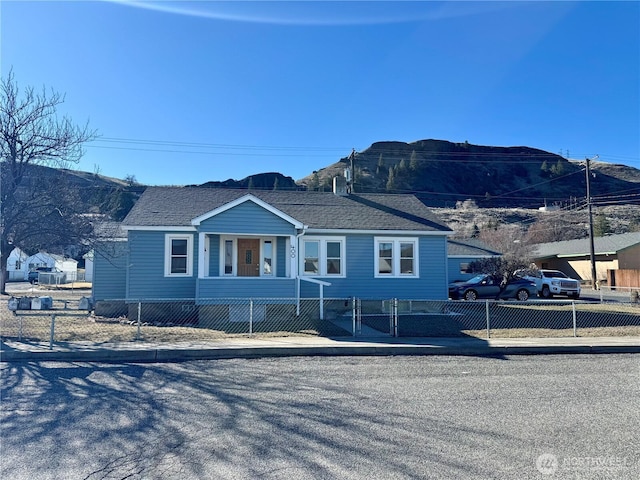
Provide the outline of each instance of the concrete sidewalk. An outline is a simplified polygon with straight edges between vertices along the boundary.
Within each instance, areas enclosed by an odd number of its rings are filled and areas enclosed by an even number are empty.
[[[351,337],[339,338],[309,337],[262,337],[258,338],[233,338],[204,342],[159,343],[141,342],[103,343],[62,342],[55,343],[51,349],[48,343],[35,343],[6,340],[0,341],[0,362],[32,361],[92,361],[115,362],[153,362],[229,358],[246,358],[288,356],[360,356],[383,355],[442,355],[489,356],[580,353],[585,354],[614,353],[640,353],[640,337],[607,337],[484,339],[469,337],[445,338],[377,338],[355,339]]]

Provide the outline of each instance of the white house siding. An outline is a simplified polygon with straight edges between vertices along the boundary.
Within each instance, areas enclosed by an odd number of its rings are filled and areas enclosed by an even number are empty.
[[[9,281],[23,281],[27,279],[28,273],[28,265],[26,262],[28,256],[18,248],[14,248],[10,254],[6,265]]]
[[[93,282],[94,260],[94,250],[91,251],[84,255],[85,265],[85,271],[84,280],[87,282]]]

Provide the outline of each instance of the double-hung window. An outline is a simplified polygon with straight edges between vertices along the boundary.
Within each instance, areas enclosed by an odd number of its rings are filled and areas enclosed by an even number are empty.
[[[418,240],[415,238],[376,238],[375,243],[375,277],[418,277]]]
[[[169,234],[165,236],[165,276],[192,276],[193,272],[193,235]]]
[[[465,274],[472,273],[471,266],[470,268],[470,263],[466,262],[462,262],[461,264],[460,262],[460,274]]]
[[[302,241],[302,274],[308,276],[345,276],[345,240],[341,237],[329,237],[327,238],[304,238]]]

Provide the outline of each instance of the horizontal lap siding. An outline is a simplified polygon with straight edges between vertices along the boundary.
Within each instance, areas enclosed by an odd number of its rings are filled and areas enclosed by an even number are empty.
[[[109,242],[96,247],[94,255],[94,263],[93,284],[92,294],[95,300],[105,300],[124,299],[126,296],[126,271],[128,260],[128,246],[127,242]]]
[[[209,238],[209,276],[216,276],[216,277],[220,275],[220,249],[222,248],[219,235],[211,235]]]
[[[447,273],[446,236],[428,236],[420,237],[419,244],[419,277],[397,278],[375,278],[374,265],[374,237],[367,235],[353,235],[346,238],[346,278],[327,277],[316,277],[332,284],[324,289],[324,297],[329,298],[347,298],[351,297],[366,298],[438,299],[447,299]],[[320,289],[319,285],[308,282],[301,281],[301,296],[307,298],[317,297]]]
[[[420,238],[420,275],[422,285],[414,298],[435,299],[448,299],[447,252],[447,241],[446,236],[428,236]],[[397,298],[401,298],[400,294]]]
[[[287,264],[290,260],[286,247],[287,243],[287,237],[278,237],[276,241],[276,277],[286,277]]]
[[[211,298],[291,298],[295,297],[295,279],[276,279],[278,278],[265,279],[253,278],[249,279],[237,278],[207,278],[198,280],[198,298],[204,299]]]
[[[223,212],[213,217],[202,222],[198,228],[200,232],[214,232],[218,233],[268,235],[291,235],[295,234],[295,230],[292,224],[259,206],[251,202],[245,202],[229,210]]]
[[[189,277],[164,277],[165,247],[165,234],[173,233],[184,234],[181,232],[129,231],[129,238],[130,252],[128,298],[150,299],[155,298],[191,298],[195,297],[195,291],[198,261],[197,255],[198,247],[198,236],[193,233],[193,275]]]

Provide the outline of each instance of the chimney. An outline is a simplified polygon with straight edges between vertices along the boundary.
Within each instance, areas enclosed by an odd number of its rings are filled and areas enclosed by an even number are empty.
[[[337,176],[333,178],[333,192],[335,195],[344,196],[348,195],[347,188],[347,182],[345,176]]]

